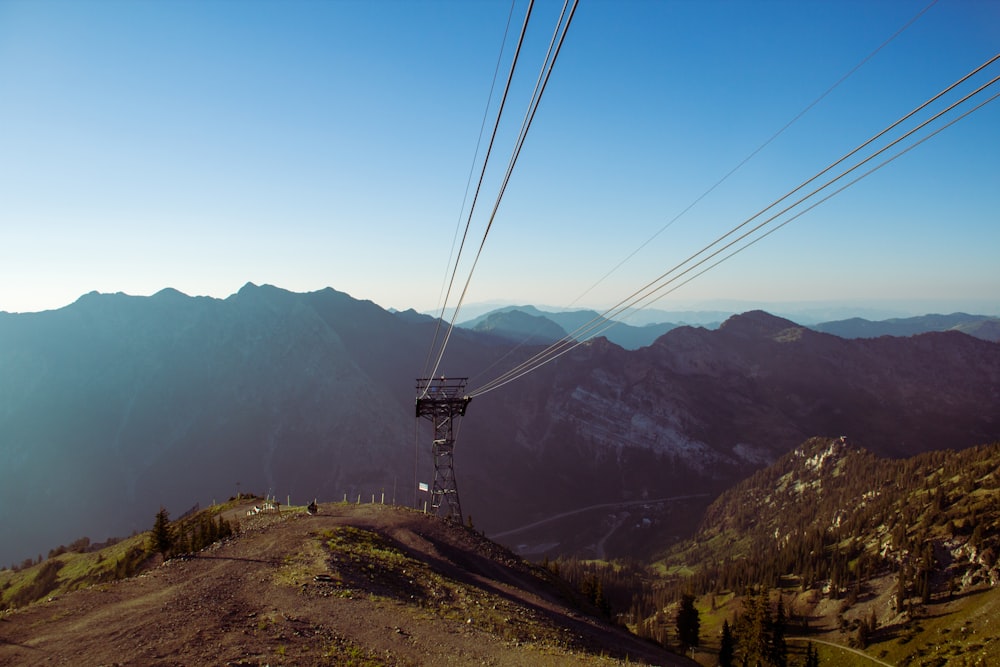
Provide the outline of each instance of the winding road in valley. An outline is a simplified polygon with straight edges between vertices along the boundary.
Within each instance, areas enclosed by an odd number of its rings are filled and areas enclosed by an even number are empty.
[[[653,499],[597,504],[564,512],[512,529],[489,535],[492,540],[510,536],[572,516],[600,509],[623,509],[638,506],[710,497],[710,494],[692,494],[680,496]]]
[[[822,644],[830,646],[850,652],[858,655],[869,660],[874,663],[888,667],[896,667],[891,664],[878,659],[857,649],[852,648],[833,642],[810,637],[789,637],[786,641],[793,641],[810,642]]]

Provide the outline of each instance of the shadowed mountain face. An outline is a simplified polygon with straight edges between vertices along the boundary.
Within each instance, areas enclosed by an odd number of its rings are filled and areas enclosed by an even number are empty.
[[[331,290],[299,295],[268,287],[248,286],[227,300],[192,298],[167,290],[149,298],[89,294],[68,308],[36,314],[0,316],[0,504],[3,526],[14,527],[15,540],[3,539],[3,559],[19,558],[56,545],[73,534],[120,534],[147,528],[151,510],[162,504],[174,509],[235,495],[240,482],[244,491],[325,498],[393,490],[395,480],[408,490],[413,476],[413,385],[433,332],[433,323],[401,326],[395,317],[374,305]],[[454,350],[464,352],[461,334]]]
[[[204,503],[236,494],[237,487],[294,501],[380,495],[406,505],[414,500],[414,481],[431,481],[430,443],[424,431],[415,443],[413,380],[420,375],[436,323],[428,318],[393,313],[329,289],[304,295],[250,284],[228,299],[191,298],[169,289],[150,297],[92,294],[61,310],[19,315],[0,313],[0,525],[4,526],[0,563],[12,563],[83,535],[98,539],[148,528],[161,503],[177,514],[197,499]],[[846,435],[883,456],[984,443],[1000,437],[1000,345],[953,332],[902,339],[842,340],[757,311],[732,318],[716,331],[681,326],[645,348],[629,352],[600,338],[509,385],[473,400],[459,433],[455,461],[463,507],[479,527],[492,533],[590,504],[718,491],[814,435]],[[440,374],[470,377],[474,388],[540,349],[526,345],[505,358],[513,344],[473,331],[455,330]]]

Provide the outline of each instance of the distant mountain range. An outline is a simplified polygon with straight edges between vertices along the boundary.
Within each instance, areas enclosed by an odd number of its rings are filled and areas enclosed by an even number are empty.
[[[555,312],[546,312],[531,306],[511,306],[495,310],[461,324],[463,328],[490,334],[512,341],[548,345],[568,336],[577,340],[585,340],[600,335],[626,349],[635,349],[648,345],[668,331],[683,324],[667,323],[657,323],[640,326],[633,326],[623,322],[612,322],[594,311],[586,310]]]
[[[898,318],[880,321],[871,321],[859,318],[824,323],[813,325],[813,329],[845,338],[872,338],[882,336],[911,336],[934,331],[960,331],[975,337],[996,342],[1000,341],[1000,318],[960,313],[954,313],[949,315],[928,315],[906,318]]]
[[[612,321],[593,310],[561,311],[545,311],[532,306],[507,306],[490,311],[460,324],[461,327],[495,335],[518,343],[549,344],[566,337],[578,340],[585,340],[600,335],[623,348],[631,350],[650,345],[664,333],[680,326],[691,325],[691,321],[666,321],[635,326],[622,321]],[[911,336],[923,333],[956,330],[987,341],[1000,342],[1000,318],[960,313],[948,315],[932,315],[876,321],[854,318],[809,325],[811,329],[845,338],[873,338],[881,336]],[[711,329],[717,328],[728,315],[713,312],[709,313],[686,313],[696,325]],[[682,314],[659,311],[661,317]]]
[[[228,299],[192,298],[170,289],[149,297],[93,293],[62,309],[30,314],[0,314],[0,562],[12,563],[85,535],[97,540],[147,529],[161,503],[174,512],[244,491],[330,500],[382,494],[405,505],[414,501],[416,481],[431,481],[430,443],[414,427],[414,380],[421,375],[437,322],[412,311],[393,313],[331,289],[303,294],[249,284]],[[510,385],[473,400],[460,431],[454,460],[464,510],[490,534],[586,505],[694,493],[712,496],[814,435],[849,435],[882,456],[899,456],[946,447],[961,448],[1000,439],[1000,345],[954,331],[909,337],[845,340],[757,311],[732,317],[715,330],[680,325],[635,351],[598,337]],[[518,346],[486,318],[483,331],[459,328],[453,333],[440,375],[471,377],[470,386],[479,385],[542,349],[534,343]],[[516,316],[522,332],[537,321]]]

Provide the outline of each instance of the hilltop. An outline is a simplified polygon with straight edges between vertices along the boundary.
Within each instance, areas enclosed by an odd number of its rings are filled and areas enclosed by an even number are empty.
[[[692,664],[604,620],[550,571],[531,565],[472,530],[415,511],[380,505],[322,504],[314,517],[298,509],[246,517],[247,504],[239,504],[223,513],[231,523],[242,522],[239,532],[191,555],[160,563],[156,555],[137,576],[90,585],[0,615],[0,665],[76,663],[83,656],[89,664],[242,665],[391,665],[446,664],[536,665]],[[54,571],[69,570],[72,559],[66,553],[52,558],[64,564]],[[110,559],[99,552],[86,555],[92,562]],[[0,585],[9,586],[14,573],[3,572]],[[35,566],[33,577],[45,576],[45,563]]]

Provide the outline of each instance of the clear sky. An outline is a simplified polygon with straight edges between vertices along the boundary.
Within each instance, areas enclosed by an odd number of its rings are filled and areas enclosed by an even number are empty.
[[[147,295],[169,286],[191,295],[229,296],[249,280],[303,292],[330,286],[387,307],[432,310],[439,300],[511,4],[486,0],[435,2],[0,0],[0,310],[23,312],[61,307],[92,290]],[[612,305],[742,221],[1000,51],[1000,1],[941,0],[597,288],[587,290],[925,8],[930,0],[803,2],[632,1],[582,0],[472,281],[467,300],[601,308]],[[1000,314],[1000,106],[997,100],[655,305],[665,309],[718,300],[920,304],[919,309]],[[470,233],[466,259],[477,246],[561,4],[539,0],[532,18],[519,72]],[[504,76],[527,0],[516,0],[500,76]],[[996,63],[977,83],[1000,74]]]

